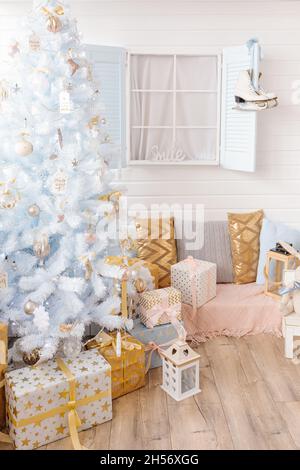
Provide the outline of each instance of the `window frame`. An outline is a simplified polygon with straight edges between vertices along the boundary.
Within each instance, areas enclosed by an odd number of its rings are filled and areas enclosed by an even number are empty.
[[[222,85],[222,54],[220,53],[206,52],[202,50],[198,52],[189,48],[188,50],[180,50],[169,49],[161,51],[145,49],[134,50],[136,49],[127,50],[126,71],[126,158],[128,166],[155,166],[159,165],[186,166],[220,166],[220,149],[221,127],[221,105],[222,101],[221,97]],[[173,56],[176,64],[176,56],[183,56],[215,57],[217,60],[217,74],[218,72],[216,93],[217,95],[217,112],[216,135],[216,154],[214,160],[189,160],[180,162],[172,161],[135,160],[131,158],[131,131],[133,128],[131,124],[131,55],[165,56],[168,55]],[[188,129],[195,128],[196,126],[176,126]],[[152,126],[158,128],[164,128],[164,126]],[[173,94],[176,98],[176,92],[174,89]],[[176,68],[173,73],[176,74]],[[169,90],[170,94],[173,90]],[[201,128],[201,125],[196,127]],[[156,90],[150,90],[154,92]]]

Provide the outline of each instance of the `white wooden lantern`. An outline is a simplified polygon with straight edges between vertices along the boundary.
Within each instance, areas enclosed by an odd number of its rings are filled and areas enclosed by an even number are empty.
[[[163,367],[163,380],[162,389],[177,401],[180,401],[196,394],[200,392],[199,383],[199,363],[200,355],[195,352],[186,342],[180,339],[166,350],[161,352]]]

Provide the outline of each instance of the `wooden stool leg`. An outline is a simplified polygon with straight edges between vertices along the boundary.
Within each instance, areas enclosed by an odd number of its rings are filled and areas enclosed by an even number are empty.
[[[291,328],[287,327],[286,326],[285,333],[285,357],[288,358],[293,359],[293,332]]]

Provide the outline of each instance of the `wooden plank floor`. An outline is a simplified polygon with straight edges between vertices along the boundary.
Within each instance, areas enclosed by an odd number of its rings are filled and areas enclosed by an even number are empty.
[[[283,357],[283,340],[267,335],[245,337],[240,339],[222,337],[214,339],[198,347],[201,357],[201,383],[202,393],[177,404],[160,389],[161,369],[150,370],[145,388],[113,401],[113,421],[81,433],[81,443],[91,449],[183,449],[213,449],[300,449],[300,366]],[[44,449],[71,449],[71,444],[68,438],[49,445]],[[0,449],[10,449],[9,445],[1,445]]]

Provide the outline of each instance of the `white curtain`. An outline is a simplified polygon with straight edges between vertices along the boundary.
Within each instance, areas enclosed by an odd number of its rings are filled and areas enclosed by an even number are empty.
[[[210,126],[214,128],[217,124],[217,57],[176,56],[176,72],[174,81],[174,56],[138,55],[133,55],[131,61],[131,144],[132,158],[136,160],[151,160],[155,159],[170,160],[215,160],[217,129],[183,129],[179,127]],[[174,104],[174,85],[176,90],[175,107]],[[157,129],[155,126],[166,127]]]

